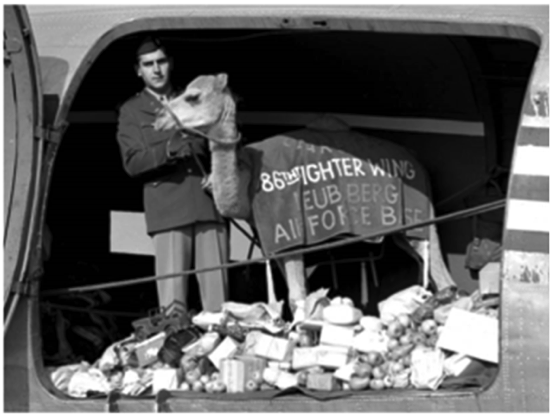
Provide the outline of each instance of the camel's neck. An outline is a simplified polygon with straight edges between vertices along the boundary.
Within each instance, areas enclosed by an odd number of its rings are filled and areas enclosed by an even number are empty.
[[[238,155],[235,144],[222,144],[210,141],[210,146],[212,157],[211,167],[212,169],[212,187],[215,202],[218,209],[223,216],[237,218],[248,219],[250,215],[250,203],[248,195],[248,188],[250,177],[249,171],[244,169],[239,169]]]

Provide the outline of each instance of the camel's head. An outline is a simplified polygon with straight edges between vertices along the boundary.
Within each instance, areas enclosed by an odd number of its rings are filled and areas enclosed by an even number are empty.
[[[193,80],[186,88],[184,92],[169,102],[168,106],[184,127],[196,129],[205,132],[209,132],[210,128],[219,122],[226,108],[226,104],[232,100],[227,84],[227,74],[219,74],[217,75],[206,75],[200,76]],[[159,130],[164,130],[177,127],[177,124],[170,112],[163,108],[159,113],[153,127]]]

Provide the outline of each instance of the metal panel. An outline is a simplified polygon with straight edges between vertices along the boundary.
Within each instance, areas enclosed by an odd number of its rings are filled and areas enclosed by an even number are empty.
[[[255,7],[237,6],[223,7],[162,5],[149,6],[137,5],[133,7],[115,6],[34,6],[29,9],[41,56],[52,56],[67,64],[68,70],[62,73],[63,79],[44,77],[45,93],[58,95],[64,107],[61,112],[66,111],[91,63],[109,43],[118,37],[140,31],[166,29],[222,29],[226,28],[273,29],[351,30],[396,33],[412,33],[507,37],[527,40],[538,44],[542,38],[536,32],[543,33],[542,41],[547,42],[547,31],[548,8],[543,6],[512,7],[500,6],[406,6],[322,7],[317,6]],[[538,59],[538,68],[532,83],[539,89],[548,86],[548,44],[543,44]]]
[[[5,65],[9,66],[7,71],[11,76],[5,78],[6,90],[12,92],[9,98],[5,97],[5,112],[10,126],[5,128],[4,143],[8,150],[4,160],[13,167],[10,172],[11,182],[5,182],[11,192],[4,207],[7,211],[5,218],[4,249],[4,303],[6,304],[14,278],[19,278],[23,275],[27,258],[28,244],[27,232],[34,219],[31,214],[33,196],[36,190],[33,186],[36,181],[36,157],[38,149],[35,132],[41,124],[41,102],[40,75],[36,65],[38,60],[32,37],[29,20],[24,8],[16,6],[4,6],[4,47]]]

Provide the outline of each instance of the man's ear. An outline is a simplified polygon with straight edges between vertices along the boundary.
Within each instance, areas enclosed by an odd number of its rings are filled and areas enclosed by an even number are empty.
[[[224,73],[222,73],[217,75],[216,80],[217,87],[220,89],[224,89],[227,85],[228,75]]]
[[[135,72],[138,77],[142,77],[140,70],[140,68],[139,64],[135,64],[134,67]]]

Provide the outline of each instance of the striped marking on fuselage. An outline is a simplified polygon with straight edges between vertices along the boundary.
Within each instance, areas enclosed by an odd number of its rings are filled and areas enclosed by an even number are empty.
[[[515,152],[515,157],[512,170],[513,174],[529,175],[536,176],[550,176],[550,147],[546,147],[533,145],[528,145],[524,146],[517,146]]]
[[[550,171],[550,154],[548,120],[531,117],[523,117],[517,140],[510,181],[504,241],[503,246],[505,251],[504,260],[504,269],[515,269],[517,259],[522,256],[522,263],[529,263],[529,267],[533,268],[539,264],[541,255],[547,259],[549,251],[550,239],[550,210],[549,193]],[[547,265],[542,267],[543,272],[540,277],[531,278],[520,275],[517,271],[504,273],[505,277],[526,282],[548,284]]]
[[[533,231],[550,232],[550,203],[546,202],[524,200],[510,199],[508,203],[508,219],[506,228],[512,230],[520,230]]]

